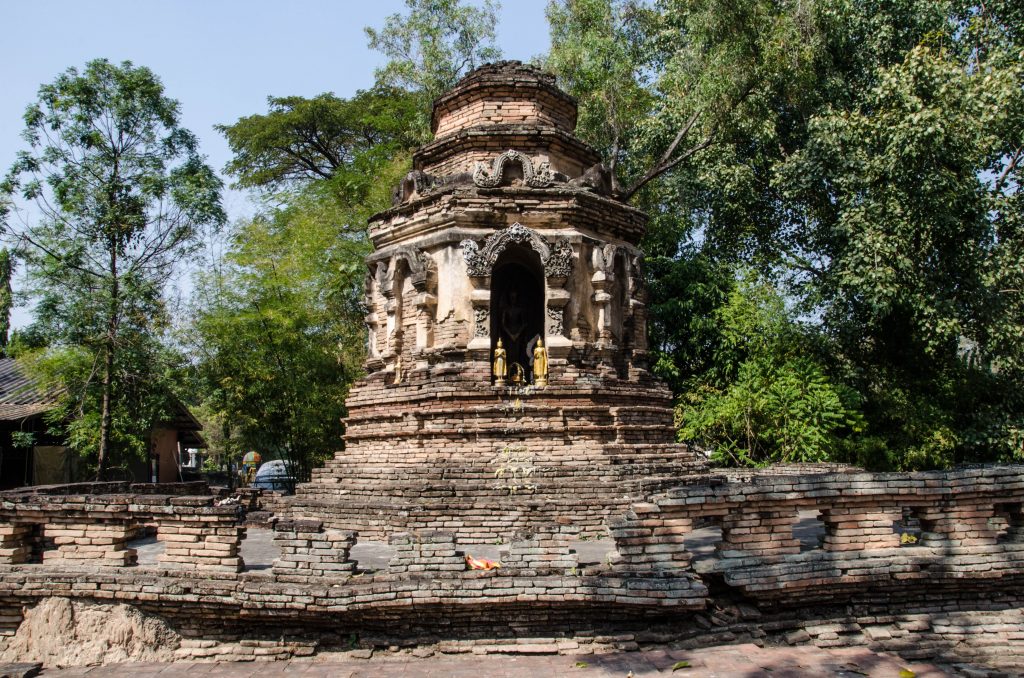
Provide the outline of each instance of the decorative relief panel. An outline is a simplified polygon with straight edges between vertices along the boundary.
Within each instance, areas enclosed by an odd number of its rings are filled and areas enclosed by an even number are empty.
[[[572,265],[572,257],[573,253],[571,245],[565,241],[559,241],[552,246],[550,256],[544,264],[546,276],[557,278],[568,278],[571,273]]]
[[[489,334],[489,324],[490,314],[488,308],[474,308],[474,316],[475,328],[474,335],[477,337],[487,337]]]
[[[559,335],[563,333],[564,329],[564,309],[548,307],[546,310],[549,321],[548,334],[555,335]]]
[[[560,241],[552,245],[544,238],[535,232],[518,223],[513,225],[488,237],[481,246],[473,240],[465,240],[461,242],[464,257],[467,264],[467,270],[470,276],[486,276],[491,274],[491,270],[504,250],[511,245],[517,244],[527,245],[539,254],[547,276],[566,278],[571,273],[572,261],[572,247],[567,241]]]
[[[535,169],[532,158],[518,151],[510,150],[503,153],[493,160],[489,169],[484,162],[477,162],[473,174],[473,183],[479,187],[491,188],[499,186],[503,181],[505,169],[509,162],[520,162],[523,172],[523,183],[530,187],[541,188],[550,186],[555,178],[548,162],[541,162]]]

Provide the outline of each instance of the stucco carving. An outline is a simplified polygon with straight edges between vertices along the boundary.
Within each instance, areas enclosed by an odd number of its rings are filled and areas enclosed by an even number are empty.
[[[460,243],[467,266],[467,271],[470,276],[485,276],[490,274],[490,265],[482,255],[479,246],[475,241],[467,239]]]
[[[508,150],[493,160],[489,169],[484,162],[477,162],[473,174],[473,181],[476,186],[490,188],[501,186],[506,166],[511,162],[520,162],[523,173],[523,183],[528,186],[536,188],[548,187],[552,184],[554,177],[548,162],[540,162],[535,169],[532,159],[528,156],[518,151]]]
[[[560,241],[552,245],[544,238],[532,230],[516,222],[511,226],[488,237],[482,247],[472,240],[463,240],[461,244],[469,276],[488,276],[501,254],[508,246],[515,244],[525,245],[537,252],[548,277],[568,277],[571,272],[572,260],[572,247],[567,241]]]
[[[613,244],[604,244],[595,246],[592,251],[592,262],[593,270],[597,273],[603,274],[605,280],[610,281],[614,279],[615,275],[615,260],[620,248]]]
[[[549,328],[549,334],[556,335],[562,334],[564,329],[564,309],[548,307],[547,309],[547,315],[550,321]]]
[[[489,309],[485,308],[476,308],[474,311],[474,316],[475,328],[474,335],[477,337],[485,337],[489,335],[489,322],[490,316]]]
[[[644,291],[644,270],[643,268],[644,264],[643,255],[637,254],[629,259],[630,266],[629,277],[629,290],[631,298],[641,298]]]
[[[550,256],[544,264],[545,268],[545,273],[548,277],[559,278],[568,278],[571,272],[572,266],[572,257],[573,253],[571,245],[565,241],[559,241],[552,246]]]
[[[419,170],[412,170],[403,178],[394,192],[392,201],[393,205],[397,205],[408,200],[415,195],[424,194],[434,187],[436,182],[435,178]]]

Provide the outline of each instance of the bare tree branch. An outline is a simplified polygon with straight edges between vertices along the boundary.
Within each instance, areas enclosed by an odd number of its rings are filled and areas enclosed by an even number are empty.
[[[1002,190],[1004,183],[1019,161],[1021,155],[1024,150],[1024,145],[1016,149],[1010,161],[995,183],[993,191],[997,194]]]

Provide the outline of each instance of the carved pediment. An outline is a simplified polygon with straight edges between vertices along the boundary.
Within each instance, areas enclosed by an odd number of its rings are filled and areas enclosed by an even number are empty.
[[[572,262],[572,246],[566,241],[559,241],[553,244],[539,234],[517,222],[505,229],[494,233],[485,240],[482,246],[472,240],[464,240],[461,244],[469,276],[489,276],[502,251],[511,245],[517,244],[527,246],[537,252],[545,269],[545,275],[552,277],[567,278],[571,272]]]
[[[511,163],[517,162],[521,165],[523,174],[523,183],[528,186],[536,188],[542,188],[550,186],[554,179],[554,174],[551,170],[548,162],[541,162],[535,167],[530,157],[518,151],[508,150],[494,159],[489,167],[484,162],[477,162],[473,174],[473,182],[477,187],[492,188],[502,185],[507,166]]]

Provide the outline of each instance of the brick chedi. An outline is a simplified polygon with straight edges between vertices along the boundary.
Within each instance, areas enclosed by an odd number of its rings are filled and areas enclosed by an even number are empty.
[[[555,87],[553,76],[514,61],[479,67],[433,104],[434,141],[415,152],[412,170],[397,189],[393,208],[372,217],[369,229],[375,251],[367,259],[368,374],[350,391],[345,447],[290,498],[286,511],[369,537],[429,528],[456,532],[462,542],[492,541],[538,525],[559,524],[588,536],[602,531],[605,517],[701,468],[687,447],[675,443],[670,393],[647,369],[646,317],[639,242],[645,231],[646,215],[616,199],[596,151],[575,137],[576,101]]]

